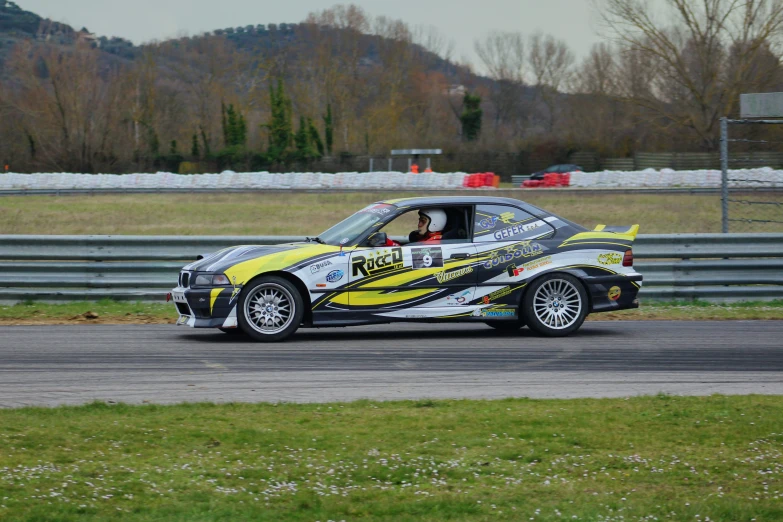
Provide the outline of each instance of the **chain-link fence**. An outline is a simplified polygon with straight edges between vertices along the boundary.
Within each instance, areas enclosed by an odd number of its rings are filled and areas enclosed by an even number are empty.
[[[721,124],[722,215],[722,229],[723,233],[783,232],[783,189],[774,170],[783,169],[783,119],[773,120],[728,119],[723,117]]]

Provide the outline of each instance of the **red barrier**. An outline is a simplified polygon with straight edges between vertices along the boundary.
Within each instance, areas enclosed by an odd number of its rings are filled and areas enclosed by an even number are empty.
[[[500,176],[497,175],[491,172],[486,172],[484,173],[474,173],[467,176],[463,182],[463,186],[469,188],[473,188],[490,187],[499,188],[500,182]]]

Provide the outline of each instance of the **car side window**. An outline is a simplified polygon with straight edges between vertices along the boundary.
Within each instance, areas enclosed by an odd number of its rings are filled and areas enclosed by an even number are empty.
[[[512,241],[526,240],[546,237],[554,234],[554,228],[544,221],[518,208],[504,205],[478,205],[476,209],[476,215],[474,221],[474,242]]]

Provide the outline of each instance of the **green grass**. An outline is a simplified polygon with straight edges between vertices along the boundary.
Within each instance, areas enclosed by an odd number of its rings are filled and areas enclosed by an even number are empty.
[[[134,303],[103,300],[98,302],[77,302],[61,304],[52,304],[30,301],[14,305],[0,306],[0,324],[82,324],[89,323],[116,324],[120,323],[139,324],[172,324],[178,316],[172,304],[143,302]],[[763,302],[712,303],[702,301],[688,302],[667,302],[643,301],[642,306],[638,309],[589,315],[588,320],[778,320],[783,319],[783,300]]]
[[[427,193],[258,193],[89,195],[81,196],[17,196],[0,198],[0,234],[43,234],[210,235],[314,235],[324,230],[367,204],[381,199],[427,195]],[[583,194],[556,191],[520,192],[497,190],[480,194],[520,198],[590,228],[598,224],[619,225],[640,224],[642,234],[659,233],[719,232],[721,220],[720,197],[715,195],[661,194]],[[782,225],[770,224],[754,231],[782,232]],[[764,194],[765,199],[783,202],[783,194]],[[476,194],[469,192],[455,192],[458,196]]]
[[[104,405],[0,411],[0,520],[31,520],[308,520],[613,520],[775,521],[783,519],[783,458],[783,400],[772,396],[657,397],[602,400],[557,400],[437,401],[331,404],[252,404],[153,406]]]

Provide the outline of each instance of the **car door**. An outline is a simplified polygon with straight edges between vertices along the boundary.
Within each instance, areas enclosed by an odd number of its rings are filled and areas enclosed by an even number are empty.
[[[448,308],[468,306],[473,299],[478,275],[475,267],[477,248],[468,238],[447,240],[436,243],[424,242],[392,247],[359,247],[351,252],[349,274],[349,304],[352,309],[381,309]]]

